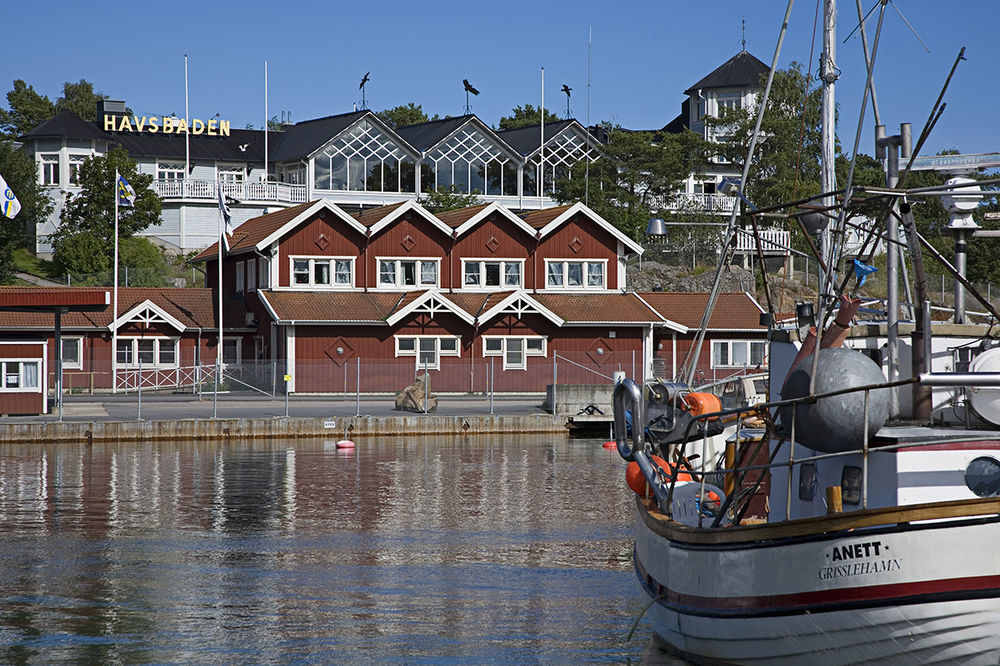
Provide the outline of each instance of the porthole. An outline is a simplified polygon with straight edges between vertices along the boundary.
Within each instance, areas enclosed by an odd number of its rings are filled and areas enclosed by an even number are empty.
[[[1000,463],[994,457],[978,457],[971,461],[965,470],[965,481],[968,488],[979,497],[990,497],[1000,495]]]

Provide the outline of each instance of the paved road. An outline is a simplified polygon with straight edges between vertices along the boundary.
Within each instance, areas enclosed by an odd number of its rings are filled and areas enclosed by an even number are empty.
[[[189,394],[142,394],[141,406],[137,395],[68,395],[64,398],[62,421],[126,421],[141,418],[145,420],[168,420],[200,418],[267,418],[286,415],[285,399],[255,394],[241,394],[219,393],[217,403],[210,392],[199,397]],[[287,415],[291,417],[314,418],[356,416],[359,412],[363,416],[403,416],[408,414],[396,410],[391,396],[362,397],[359,408],[356,397],[292,396],[287,404]],[[490,400],[482,396],[455,396],[441,395],[436,415],[451,416],[481,416],[491,414]],[[498,415],[527,415],[548,413],[541,409],[542,396],[529,395],[498,398],[494,401],[492,413]],[[53,407],[51,413],[43,416],[12,416],[0,418],[0,423],[35,423],[59,420],[59,408]]]

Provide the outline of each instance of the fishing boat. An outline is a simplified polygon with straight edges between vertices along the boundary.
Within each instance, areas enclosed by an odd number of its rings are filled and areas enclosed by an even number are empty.
[[[898,189],[894,181],[873,196],[884,197],[890,229],[874,232],[893,247],[894,219],[903,223],[913,265],[915,302],[913,322],[900,322],[891,287],[884,321],[858,318],[861,300],[836,282],[837,257],[828,257],[827,292],[789,324],[770,322],[767,402],[753,406],[751,424],[745,408],[707,410],[685,381],[639,383],[626,378],[614,390],[615,444],[628,466],[626,476],[635,496],[634,567],[655,633],[675,652],[694,661],[717,663],[1000,663],[1000,468],[1000,342],[989,325],[965,322],[965,288],[978,297],[964,276],[960,256],[952,267],[956,283],[955,313],[946,321],[932,321],[922,266],[923,256],[934,252],[914,228],[909,203],[921,196],[951,196],[951,208],[961,214],[979,204],[974,184],[950,181],[931,192]],[[823,214],[842,222],[855,193],[848,187],[838,199],[829,187],[822,202]],[[708,448],[713,425],[733,416],[739,421],[720,454]],[[905,128],[898,137],[883,137],[882,146],[908,157],[909,137]],[[741,181],[746,182],[753,149],[752,141]],[[987,298],[982,305],[999,321]]]

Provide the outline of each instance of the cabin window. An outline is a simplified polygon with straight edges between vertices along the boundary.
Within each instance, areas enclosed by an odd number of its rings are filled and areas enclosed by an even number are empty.
[[[149,367],[176,367],[177,363],[179,339],[173,338],[125,338],[119,337],[117,341],[116,359],[118,366],[136,367],[140,364]]]
[[[440,370],[440,357],[444,356],[459,357],[460,351],[459,338],[454,336],[395,336],[396,346],[396,357],[403,357],[412,356],[416,358],[416,368],[418,372],[424,369],[431,370]]]
[[[1000,463],[993,457],[984,456],[976,458],[969,463],[965,472],[965,481],[968,488],[979,497],[991,497],[1000,495]]]
[[[857,505],[861,504],[862,494],[862,487],[863,473],[861,468],[856,466],[844,466],[842,472],[841,486],[842,492],[842,504]]]
[[[29,388],[37,391],[40,387],[40,361],[34,360],[6,360],[0,363],[0,390],[15,391],[24,391]]]
[[[82,369],[82,338],[67,338],[63,337],[61,340],[62,350],[62,359],[63,369]]]
[[[353,259],[345,257],[338,258],[322,257],[292,257],[292,281],[294,286],[331,288],[348,288],[353,286]]]
[[[527,357],[532,356],[544,357],[546,353],[546,338],[537,336],[484,336],[483,357],[494,357],[499,356],[503,358],[503,370],[527,370]]]
[[[42,185],[51,186],[59,186],[59,158],[58,154],[41,154],[39,167],[40,171],[40,181]]]
[[[426,289],[438,286],[438,266],[439,260],[435,259],[406,260],[402,259],[379,259],[379,286],[386,288],[409,288]]]
[[[500,287],[512,289],[521,288],[522,260],[492,260],[468,259],[463,261],[463,283],[466,288],[479,288]]]
[[[812,463],[803,463],[799,469],[799,481],[798,496],[800,500],[811,502],[815,497],[816,492],[818,488],[818,478],[816,465]]]
[[[558,261],[546,260],[546,287],[552,289],[569,289],[573,290],[590,289],[606,289],[606,278],[605,261],[598,260],[580,261]]]
[[[162,162],[157,164],[157,178],[161,180],[183,180],[185,176],[185,167],[184,163],[174,162]]]

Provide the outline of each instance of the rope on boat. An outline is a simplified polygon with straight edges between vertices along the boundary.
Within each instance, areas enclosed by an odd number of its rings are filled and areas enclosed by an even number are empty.
[[[645,607],[633,623],[628,633],[625,638],[626,642],[630,641],[639,623],[651,606],[665,596],[663,593],[658,596],[653,598]]]

